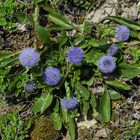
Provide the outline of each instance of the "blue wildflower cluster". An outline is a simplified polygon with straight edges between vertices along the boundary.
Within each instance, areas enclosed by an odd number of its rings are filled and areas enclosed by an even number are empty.
[[[98,68],[102,73],[109,74],[113,72],[116,68],[116,64],[114,58],[111,56],[102,56],[98,61]]]
[[[75,64],[80,64],[82,61],[84,57],[84,52],[81,48],[75,47],[71,48],[69,51],[68,49],[67,56],[67,61],[68,59],[69,63],[73,64],[77,65]]]
[[[37,88],[36,84],[34,82],[30,81],[28,83],[27,81],[24,85],[24,88],[25,92],[31,93],[35,91]]]
[[[75,109],[78,105],[78,102],[76,98],[65,98],[61,100],[61,105],[64,109],[71,110]]]
[[[108,55],[113,56],[117,54],[118,50],[118,46],[116,44],[112,44],[109,49],[108,51]]]
[[[36,52],[35,48],[31,48],[27,47],[29,48],[24,48],[20,54],[19,57],[20,62],[22,66],[27,67],[32,67],[40,61],[40,54],[37,52]]]
[[[116,26],[116,31],[115,36],[114,36],[116,40],[120,41],[124,41],[128,40],[128,39],[130,35],[130,30],[125,26],[121,25],[117,27]]]
[[[57,68],[51,67],[49,67],[45,69],[44,76],[45,83],[48,85],[53,86],[57,85],[61,79],[61,77],[60,70]]]

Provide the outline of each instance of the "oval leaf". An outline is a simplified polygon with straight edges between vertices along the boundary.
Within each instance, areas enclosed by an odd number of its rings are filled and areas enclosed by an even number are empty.
[[[50,38],[48,32],[45,28],[41,26],[37,26],[37,27],[36,31],[40,38],[44,43],[49,44],[51,43],[51,39]]]
[[[90,96],[90,93],[88,89],[83,86],[79,83],[77,83],[77,91],[80,93],[84,100],[89,100]]]
[[[119,67],[121,72],[121,76],[124,77],[130,78],[130,79],[135,77],[139,75],[140,73],[140,68],[134,65],[129,64],[125,63],[121,63],[120,65],[119,63]]]
[[[112,16],[108,16],[110,17],[106,17],[106,19],[113,20],[117,22],[130,28],[131,29],[136,30],[140,30],[140,24],[137,23],[123,18],[122,17]]]
[[[111,106],[110,108],[111,105],[110,100],[110,96],[107,90],[106,89],[102,95],[101,100],[101,114],[103,122],[107,123],[108,122],[110,121],[110,116],[111,108],[110,110]]]
[[[115,81],[105,81],[105,83],[113,87],[114,87],[125,90],[130,90],[132,88],[127,84],[125,84],[118,80],[113,80]]]
[[[108,40],[107,39],[103,39],[103,38],[99,40],[97,40],[94,38],[89,41],[88,42],[88,46],[97,47],[101,47],[106,46],[110,44]]]
[[[50,13],[48,16],[49,19],[57,25],[58,25],[66,29],[73,29],[73,27],[65,17],[56,13]]]
[[[90,99],[90,103],[93,109],[95,109],[97,105],[97,100],[94,94],[92,94]]]
[[[68,128],[67,128],[70,136],[71,138],[71,140],[75,140],[76,138],[76,123],[74,118],[70,118],[68,126]]]
[[[92,28],[92,26],[91,21],[87,20],[84,22],[84,31],[82,32],[89,34],[91,34]]]
[[[35,113],[37,113],[41,111],[42,101],[43,101],[43,97],[42,96],[36,100],[33,106],[32,111]]]
[[[85,116],[87,114],[90,107],[90,105],[89,101],[83,101],[83,105],[82,103],[83,108],[83,112],[82,112]]]
[[[43,95],[35,101],[34,106],[33,104],[33,109],[32,109],[34,113],[38,113],[39,112],[43,113],[51,104],[53,99],[53,95],[49,93],[47,95]]]
[[[43,113],[51,104],[53,99],[53,95],[49,93],[47,95],[43,100],[41,108],[41,113]]]
[[[113,100],[117,100],[121,98],[121,94],[118,92],[114,90],[110,91],[109,90],[110,98]]]
[[[59,113],[54,112],[52,113],[51,114],[51,118],[53,122],[54,126],[56,130],[61,130],[62,126],[62,122],[60,117],[59,114]]]

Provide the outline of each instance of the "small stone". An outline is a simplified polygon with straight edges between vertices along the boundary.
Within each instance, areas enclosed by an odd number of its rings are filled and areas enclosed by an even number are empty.
[[[132,104],[132,99],[130,98],[128,98],[127,101],[128,104]]]
[[[97,122],[94,118],[93,120],[89,121],[88,120],[81,122],[77,123],[77,126],[80,127],[85,127],[89,129],[89,128],[94,126]]]
[[[132,114],[133,118],[138,119],[136,120],[140,120],[140,114],[134,113],[136,114]]]
[[[107,133],[109,134],[110,132],[110,130],[108,129],[105,130],[104,128],[99,130],[98,130],[96,134],[94,135],[97,137],[107,138],[108,137]],[[106,131],[107,131],[107,132],[106,132]]]
[[[135,4],[128,10],[129,12],[129,18],[132,20],[136,20],[138,16],[138,12],[137,5]]]
[[[136,111],[140,110],[140,102],[138,103],[136,103],[133,107],[134,110]]]
[[[24,31],[28,30],[26,28],[26,24],[18,24],[17,26],[17,30],[20,31],[24,32]]]

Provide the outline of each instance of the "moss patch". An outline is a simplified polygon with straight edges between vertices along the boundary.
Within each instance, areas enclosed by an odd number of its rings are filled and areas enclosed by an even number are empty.
[[[56,140],[59,136],[59,132],[54,129],[56,128],[54,128],[52,123],[49,117],[48,116],[44,116],[44,115],[42,116],[36,120],[34,126],[33,130],[30,135],[31,139],[32,140]]]

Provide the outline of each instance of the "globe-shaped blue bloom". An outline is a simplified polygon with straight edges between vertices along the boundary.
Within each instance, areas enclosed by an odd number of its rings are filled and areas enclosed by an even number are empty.
[[[24,48],[20,54],[19,57],[20,62],[22,66],[28,67],[32,67],[40,61],[40,55],[38,52],[37,53],[35,48],[31,48],[27,47],[29,48]]]
[[[27,81],[24,85],[24,90],[29,93],[30,93],[34,92],[37,88],[36,84],[34,82],[30,81],[28,83]]]
[[[45,69],[44,76],[44,80],[47,85],[54,86],[58,84],[60,82],[61,78],[60,70],[57,68],[51,67],[49,67]]]
[[[116,40],[120,41],[124,41],[128,40],[128,39],[130,35],[130,30],[125,26],[121,26],[123,25],[116,27],[116,31],[115,36],[114,36]]]
[[[103,73],[108,74],[113,72],[116,68],[116,64],[112,56],[102,56],[98,61],[98,69]]]
[[[108,51],[108,55],[113,56],[117,54],[118,50],[118,46],[116,44],[112,44],[109,49]]]
[[[75,47],[71,48],[69,51],[68,49],[67,55],[67,59],[71,64],[75,64],[76,65],[81,63],[84,57],[84,52],[81,48]]]
[[[64,109],[71,110],[75,109],[78,105],[78,102],[76,98],[63,98],[61,101],[61,105]]]

